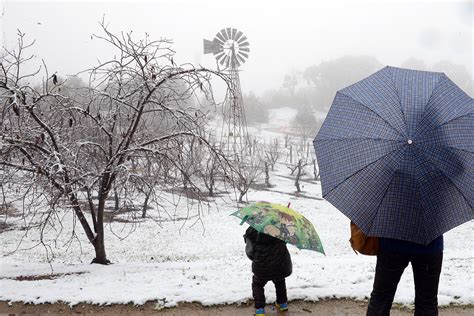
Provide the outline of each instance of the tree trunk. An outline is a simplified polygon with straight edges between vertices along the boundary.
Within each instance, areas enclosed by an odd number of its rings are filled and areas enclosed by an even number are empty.
[[[246,192],[244,192],[240,191],[239,200],[238,201],[239,203],[243,203],[243,196],[244,196]]]
[[[300,193],[301,191],[299,182],[302,172],[302,161],[301,158],[298,162],[297,169],[298,170],[295,181],[295,185],[297,189],[297,193]]]
[[[115,187],[114,190],[114,195],[115,207],[115,211],[118,211],[120,207],[120,199],[117,191]]]
[[[110,262],[106,257],[104,240],[103,219],[103,208],[105,205],[105,198],[101,208],[101,203],[99,202],[97,217],[97,221],[94,228],[95,230],[95,235],[92,231],[91,228],[82,211],[80,207],[76,195],[71,193],[70,196],[70,200],[72,203],[75,213],[89,240],[94,247],[96,256],[91,263],[105,264],[109,264]]]
[[[93,243],[95,251],[96,256],[92,261],[91,263],[103,264],[104,265],[110,264],[110,262],[106,257],[103,229],[102,228],[102,233],[98,234],[97,235],[95,242]]]
[[[97,230],[97,218],[96,214],[92,197],[91,190],[88,188],[86,188],[87,197],[90,211],[93,223],[94,231],[95,233]]]
[[[187,190],[188,179],[187,177],[183,172],[182,174],[183,190],[185,193]]]
[[[146,217],[146,213],[148,206],[148,202],[152,192],[152,190],[151,188],[145,196],[145,198],[142,210],[142,216],[140,217],[144,218]]]
[[[96,263],[105,265],[110,263],[106,256],[105,246],[104,239],[104,223],[103,219],[104,215],[105,202],[107,194],[100,191],[99,196],[99,201],[97,211],[97,230],[95,238],[93,242],[92,242],[94,247],[96,256],[91,263]]]
[[[295,185],[297,189],[297,193],[300,193],[301,191],[298,177],[295,181]]]
[[[317,168],[316,161],[317,160],[313,159],[313,168],[314,180],[317,181],[319,180],[319,173]]]
[[[101,183],[99,187],[98,194],[97,219],[97,229],[93,244],[95,251],[96,256],[91,263],[96,263],[105,265],[110,263],[106,256],[104,238],[104,219],[105,203],[110,191],[110,183],[109,185],[110,177],[110,173],[107,172],[103,175]]]
[[[214,173],[212,172],[210,176],[209,189],[208,187],[209,195],[210,197],[214,196],[214,181],[215,183],[214,177]]]
[[[240,179],[241,182],[239,183],[238,188],[239,194],[239,198],[238,202],[241,203],[243,203],[243,198],[248,190],[248,189],[250,186],[250,184],[247,184],[246,180],[244,179]]]
[[[271,187],[271,185],[269,181],[269,167],[267,162],[265,162],[265,183],[267,187]]]

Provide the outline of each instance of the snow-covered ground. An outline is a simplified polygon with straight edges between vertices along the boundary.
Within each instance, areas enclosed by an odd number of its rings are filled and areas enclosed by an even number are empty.
[[[0,263],[0,300],[40,303],[61,301],[76,304],[80,302],[100,304],[129,303],[142,304],[148,301],[156,301],[165,306],[172,306],[180,302],[200,302],[205,305],[243,302],[251,298],[251,264],[244,254],[243,234],[247,225],[239,226],[240,220],[228,215],[238,207],[228,196],[215,201],[203,210],[201,215],[202,223],[195,220],[157,223],[151,220],[143,220],[133,225],[115,222],[107,226],[106,237],[106,249],[112,265],[105,266],[88,264],[95,255],[80,228],[76,226],[79,239],[69,243],[68,229],[73,225],[73,214],[65,217],[64,230],[59,236],[53,261],[48,264],[43,247],[30,248],[38,242],[38,236],[32,233],[25,237],[19,249],[14,251],[26,231],[11,230],[0,233],[1,252]],[[288,246],[293,260],[293,273],[287,280],[289,300],[300,299],[317,301],[322,298],[345,298],[364,299],[369,296],[372,286],[376,257],[357,255],[351,250],[349,243],[349,220],[321,197],[320,183],[304,182],[304,196],[294,196],[294,181],[286,177],[289,173],[285,165],[278,165],[270,180],[275,186],[269,191],[249,190],[248,201],[265,200],[285,204],[291,201],[291,206],[313,222],[324,245],[326,256],[315,252],[297,250],[294,246]],[[439,291],[439,304],[474,304],[474,252],[472,246],[474,234],[474,221],[470,221],[445,234],[445,253]],[[407,267],[398,287],[395,302],[412,304],[414,295],[412,271]],[[266,287],[268,301],[275,301],[274,287],[270,284]],[[186,211],[186,205],[182,205],[182,212]],[[37,277],[49,274],[49,278]]]

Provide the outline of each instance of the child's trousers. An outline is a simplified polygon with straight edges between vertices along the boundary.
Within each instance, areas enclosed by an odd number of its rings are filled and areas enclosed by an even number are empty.
[[[281,279],[275,279],[271,280],[258,278],[257,276],[253,275],[252,282],[252,289],[255,306],[256,309],[265,307],[265,300],[264,287],[268,281],[272,281],[274,283],[276,291],[276,301],[278,304],[287,303],[287,294],[286,287],[285,278]]]

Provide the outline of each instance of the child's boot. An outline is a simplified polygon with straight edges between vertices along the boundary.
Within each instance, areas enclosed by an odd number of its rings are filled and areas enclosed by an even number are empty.
[[[277,308],[281,311],[287,311],[288,309],[288,303],[283,303],[279,304],[277,303],[275,304]]]
[[[255,316],[265,316],[265,309],[263,308],[259,308],[255,310]]]

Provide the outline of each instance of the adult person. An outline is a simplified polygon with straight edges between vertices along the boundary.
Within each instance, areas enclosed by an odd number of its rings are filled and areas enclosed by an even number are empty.
[[[437,238],[427,245],[423,245],[411,242],[388,238],[379,238],[379,250],[377,257],[376,269],[373,287],[367,311],[367,316],[390,315],[390,311],[397,287],[402,275],[409,262],[411,263],[413,271],[415,290],[415,305],[414,316],[425,316],[438,315],[438,302],[437,298],[439,281],[442,265],[444,241],[442,235]]]

